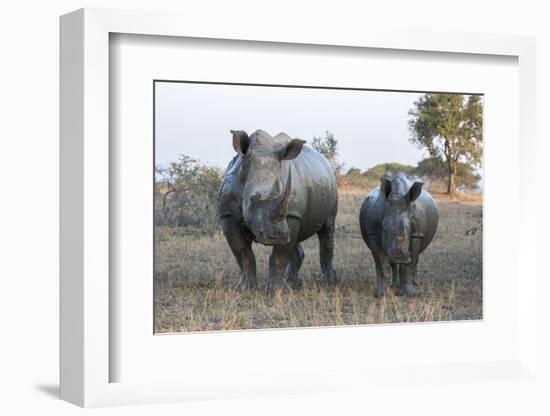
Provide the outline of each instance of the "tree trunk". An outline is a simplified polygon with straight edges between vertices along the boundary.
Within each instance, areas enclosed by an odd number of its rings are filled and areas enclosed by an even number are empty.
[[[455,185],[456,163],[452,161],[449,164],[448,183],[447,194],[454,197],[456,188]]]

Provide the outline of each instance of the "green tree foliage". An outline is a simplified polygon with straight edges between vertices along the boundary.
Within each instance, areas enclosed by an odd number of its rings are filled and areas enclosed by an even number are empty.
[[[185,155],[180,155],[179,159],[165,168],[156,167],[156,225],[180,226],[193,226],[203,232],[211,233],[218,229],[217,208],[217,198],[223,175],[220,169],[203,164]]]
[[[439,157],[430,157],[432,158],[427,158],[420,161],[417,166],[411,173],[413,175],[422,177],[435,179],[446,178],[448,174],[448,170],[446,165]],[[456,167],[455,184],[458,187],[473,189],[477,187],[481,178],[480,175],[476,173],[471,165],[463,162],[458,162]]]
[[[352,167],[347,171],[346,176],[358,176],[362,174],[361,170],[358,168]]]
[[[358,168],[352,166],[346,173],[346,174],[340,177],[339,185],[342,185],[366,191],[369,191],[380,184],[380,178],[392,172],[396,173],[401,172],[408,174],[414,170],[413,166],[396,163],[385,163],[383,164],[376,165],[363,172]]]
[[[393,162],[394,163],[384,163],[376,165],[363,172],[359,168],[351,167],[342,178],[342,182],[349,186],[369,190],[379,185],[380,178],[392,173],[403,173],[411,178],[420,177],[430,181],[446,181],[448,173],[446,164],[439,157],[430,157],[422,160],[415,166]],[[481,178],[475,171],[471,165],[459,161],[456,168],[455,183],[457,187],[468,189],[476,189]]]
[[[349,187],[362,190],[366,192],[374,187],[378,182],[364,176],[362,172],[359,168],[351,167],[346,173],[345,175],[340,175],[338,183],[338,187]]]
[[[397,173],[401,172],[406,174],[410,174],[415,168],[414,166],[397,163],[393,162],[394,163],[385,163],[376,165],[370,168],[362,174],[366,176],[378,180],[382,177],[388,174],[393,173]]]
[[[431,157],[440,158],[446,166],[448,181],[447,192],[452,195],[456,188],[455,179],[459,162],[476,167],[480,165],[482,156],[482,102],[479,96],[466,96],[458,94],[450,94],[430,93],[424,95],[417,100],[409,113],[409,126],[411,134],[410,140],[422,148],[427,149]]]
[[[338,159],[339,155],[338,150],[338,142],[333,133],[327,130],[325,133],[325,137],[314,137],[312,141],[312,148],[320,153],[327,158],[335,170],[336,173],[339,174],[342,167]]]

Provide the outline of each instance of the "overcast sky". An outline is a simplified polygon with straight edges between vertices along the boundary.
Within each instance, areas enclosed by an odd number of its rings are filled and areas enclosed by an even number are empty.
[[[333,90],[298,88],[195,84],[164,82],[156,82],[156,165],[164,165],[177,159],[179,154],[184,154],[209,164],[225,168],[234,155],[229,130],[245,130],[250,134],[257,129],[262,129],[273,135],[285,131],[290,137],[304,139],[310,144],[314,136],[325,136],[325,130],[332,132],[338,141],[340,160],[348,170],[352,166],[365,170],[379,163],[394,162],[414,165],[427,154],[408,141],[408,111],[420,94],[395,92]]]

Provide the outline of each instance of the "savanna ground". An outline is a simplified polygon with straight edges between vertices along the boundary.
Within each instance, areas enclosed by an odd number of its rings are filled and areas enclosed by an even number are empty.
[[[261,290],[243,293],[232,290],[240,277],[237,264],[221,231],[211,236],[198,234],[187,228],[156,227],[155,333],[175,332],[323,326],[482,319],[482,207],[480,197],[465,197],[456,201],[442,196],[437,198],[440,214],[440,221],[434,241],[420,257],[418,272],[423,281],[415,298],[397,297],[390,289],[385,297],[377,300],[373,294],[375,268],[371,254],[361,237],[357,215],[366,193],[340,190],[335,240],[335,267],[341,280],[336,287],[326,286],[319,281],[320,275],[318,241],[315,235],[303,243],[305,258],[300,273],[304,283],[301,289],[269,296]],[[255,244],[253,248],[256,256],[259,285],[262,289],[266,283],[270,248]]]

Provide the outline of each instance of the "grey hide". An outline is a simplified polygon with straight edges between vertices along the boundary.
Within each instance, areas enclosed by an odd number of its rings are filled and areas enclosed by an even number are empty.
[[[240,268],[241,277],[236,289],[257,288],[256,263],[251,244],[256,242],[273,247],[269,262],[269,273],[267,290],[300,286],[298,272],[305,256],[300,243],[315,234],[319,236],[321,271],[326,282],[333,283],[337,281],[337,275],[333,267],[334,236],[335,218],[337,211],[337,190],[335,174],[331,165],[321,154],[304,144],[303,140],[291,139],[285,132],[272,137],[264,131],[258,130],[249,136],[243,131],[232,131],[234,148],[237,154],[229,164],[223,178],[219,198],[219,214],[224,234]]]
[[[370,192],[362,205],[360,213],[360,225],[363,238],[370,249],[375,262],[377,275],[374,293],[378,297],[385,293],[386,287],[387,262],[391,267],[391,287],[398,287],[397,294],[411,296],[417,294],[414,286],[420,283],[417,273],[417,267],[420,254],[428,247],[435,235],[439,218],[438,208],[430,193],[422,189],[422,182],[417,181],[413,183],[404,174],[396,174],[382,178],[379,186]]]

